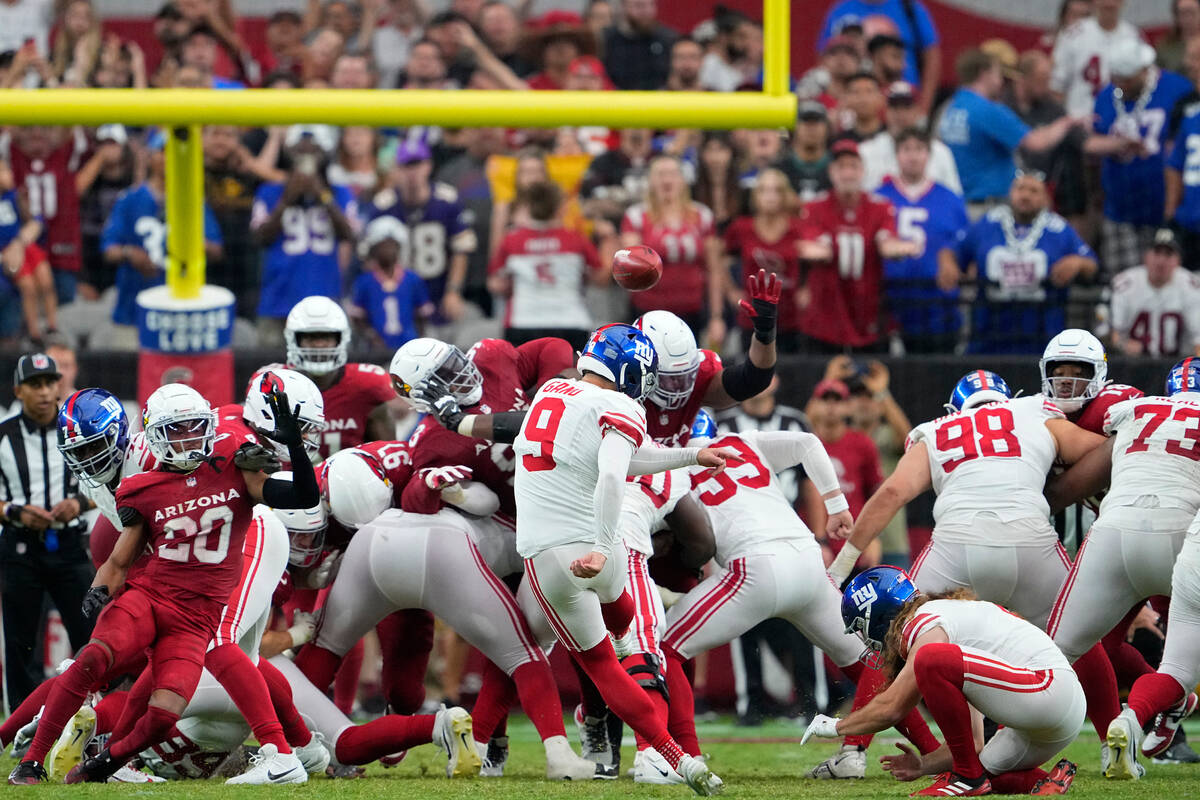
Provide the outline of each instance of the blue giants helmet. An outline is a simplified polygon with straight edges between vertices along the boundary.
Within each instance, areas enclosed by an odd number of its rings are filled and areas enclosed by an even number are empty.
[[[69,467],[83,483],[96,487],[107,484],[120,474],[129,440],[129,424],[125,409],[116,397],[103,389],[90,388],[77,391],[67,398],[58,415],[58,447]]]
[[[628,324],[614,323],[600,328],[593,333],[578,360],[577,368],[581,373],[592,372],[615,383],[619,391],[636,400],[641,400],[653,390],[657,381],[658,355],[651,341],[643,332]]]
[[[1168,396],[1184,392],[1200,392],[1200,359],[1192,357],[1186,357],[1176,364],[1169,373],[1165,385],[1165,391]]]
[[[717,426],[712,416],[705,409],[700,409],[697,413],[690,431],[690,440],[698,439],[711,440],[717,438],[718,434]]]
[[[841,610],[847,633],[857,633],[875,656],[882,652],[889,627],[906,602],[918,593],[906,572],[892,566],[879,566],[864,571],[851,579],[844,590]]]
[[[961,378],[955,386],[948,403],[944,407],[951,413],[968,410],[985,403],[1011,399],[1013,395],[1006,382],[996,373],[981,369],[972,371]]]

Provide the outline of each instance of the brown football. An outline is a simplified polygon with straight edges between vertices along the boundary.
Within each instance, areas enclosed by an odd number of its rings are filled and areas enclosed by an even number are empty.
[[[614,280],[617,284],[630,291],[645,291],[655,286],[661,277],[663,269],[662,261],[658,253],[650,247],[642,245],[637,245],[619,250],[613,256],[612,271]]]

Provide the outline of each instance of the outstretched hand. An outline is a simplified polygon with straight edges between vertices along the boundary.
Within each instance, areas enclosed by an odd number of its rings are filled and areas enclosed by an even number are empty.
[[[702,467],[706,467],[712,470],[713,475],[719,474],[731,463],[740,463],[742,459],[737,452],[729,448],[702,448],[697,456],[697,464]]]
[[[782,289],[782,283],[777,273],[769,273],[764,269],[760,269],[758,273],[749,277],[746,283],[746,290],[750,300],[740,300],[739,306],[750,318],[754,327],[756,337],[764,344],[770,344],[775,340],[779,301]]]
[[[289,447],[303,446],[303,437],[299,422],[300,405],[291,406],[287,393],[278,389],[273,389],[268,395],[267,401],[276,425],[269,437]]]

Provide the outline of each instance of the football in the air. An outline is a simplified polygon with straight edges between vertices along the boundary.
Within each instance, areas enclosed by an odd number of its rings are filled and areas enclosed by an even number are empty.
[[[642,245],[637,245],[619,250],[613,256],[612,271],[614,280],[617,284],[630,291],[645,291],[655,286],[661,277],[663,269],[662,261],[658,253],[652,248]]]

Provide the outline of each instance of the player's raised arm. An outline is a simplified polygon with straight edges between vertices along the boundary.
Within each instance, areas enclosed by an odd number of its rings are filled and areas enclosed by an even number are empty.
[[[288,481],[269,478],[264,472],[243,470],[247,488],[252,498],[273,508],[290,509],[305,509],[315,507],[321,500],[319,490],[311,461],[305,449],[303,436],[298,418],[299,406],[292,408],[285,392],[273,390],[267,398],[275,424],[275,430],[270,434],[270,438],[285,445],[288,449],[292,470],[292,479]]]
[[[712,382],[705,393],[703,405],[720,409],[757,395],[766,390],[774,374],[777,357],[775,341],[779,299],[782,285],[777,275],[760,270],[758,274],[749,278],[746,289],[750,300],[740,300],[740,307],[750,317],[754,331],[747,357],[744,361],[722,370],[718,379]]]
[[[932,486],[932,481],[926,443],[917,441],[903,456],[892,473],[866,503],[854,524],[850,537],[828,570],[829,575],[839,587],[845,581],[861,553],[882,531],[899,509]]]
[[[753,432],[753,442],[761,450],[772,470],[777,472],[800,464],[822,499],[828,516],[826,533],[841,538],[849,535],[854,521],[849,512],[849,505],[844,495],[833,464],[819,437],[804,431]]]
[[[1115,440],[1111,439],[1088,452],[1066,471],[1048,479],[1043,493],[1046,497],[1053,515],[1066,508],[1089,497],[1093,497],[1108,487],[1111,475],[1113,445]]]

